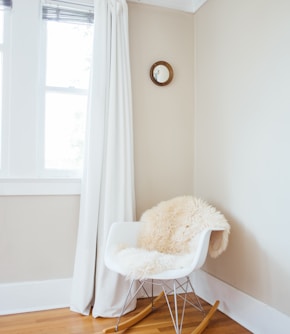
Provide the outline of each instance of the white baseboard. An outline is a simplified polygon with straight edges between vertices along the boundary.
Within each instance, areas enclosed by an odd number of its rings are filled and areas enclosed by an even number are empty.
[[[284,334],[289,332],[290,324],[290,317],[238,290],[201,270],[193,273],[191,278],[197,294],[203,299],[211,304],[218,300],[220,301],[219,310],[255,334]]]
[[[290,327],[290,317],[238,290],[203,271],[197,271],[192,276],[192,281],[199,296],[211,304],[216,300],[220,300],[219,310],[255,334],[283,334],[288,332]],[[13,314],[27,312],[69,307],[72,278],[67,279],[49,280],[48,281],[0,284],[0,315]]]
[[[73,279],[69,278],[67,279],[62,279],[42,281],[5,284],[0,284],[0,315],[14,314],[28,312],[44,310],[68,307],[70,302],[71,283]]]

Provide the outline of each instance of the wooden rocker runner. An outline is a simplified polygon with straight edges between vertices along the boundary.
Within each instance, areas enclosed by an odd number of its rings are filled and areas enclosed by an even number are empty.
[[[109,327],[102,330],[104,331],[101,331],[105,334],[114,333],[128,329],[136,324],[142,320],[150,314],[154,309],[154,305],[165,295],[162,291],[154,300],[152,304],[150,304],[136,315],[129,319],[119,323],[118,325]],[[218,307],[220,301],[216,301],[214,305],[213,305],[208,313],[204,318],[200,324],[195,328],[191,334],[201,334],[206,328],[209,323],[210,320],[216,311]]]
[[[203,332],[206,328],[209,322],[209,321],[212,317],[216,311],[219,305],[219,301],[216,301],[208,313],[202,321],[194,330],[191,334],[199,334]]]
[[[155,305],[157,301],[160,300],[163,295],[163,292],[162,292],[154,299],[152,304],[150,304],[145,308],[137,314],[131,318],[116,325],[105,329],[103,329],[103,333],[113,333],[127,329],[139,322],[147,316],[152,312],[154,308],[154,303]]]

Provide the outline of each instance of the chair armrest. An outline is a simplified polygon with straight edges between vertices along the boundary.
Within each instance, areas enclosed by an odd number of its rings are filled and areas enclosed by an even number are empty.
[[[105,253],[105,258],[104,256],[105,263],[108,268],[116,270],[115,265],[113,260],[116,249],[123,246],[128,247],[137,247],[138,236],[141,229],[145,222],[134,221],[136,222],[116,222],[111,225],[108,236],[106,244]]]

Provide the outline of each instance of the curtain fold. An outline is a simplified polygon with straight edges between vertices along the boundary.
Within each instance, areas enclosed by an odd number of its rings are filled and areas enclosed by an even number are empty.
[[[116,221],[135,221],[134,171],[133,152],[132,109],[131,82],[128,35],[128,8],[125,0],[95,0],[95,22],[94,47],[90,102],[88,114],[86,148],[81,198],[79,227],[72,289],[71,310],[84,314],[88,314],[93,306],[92,316],[113,317],[118,316],[121,310],[122,304],[130,284],[123,277],[112,272],[105,267],[103,258],[105,245],[108,232],[112,223]],[[135,306],[134,302],[127,311],[132,310]]]

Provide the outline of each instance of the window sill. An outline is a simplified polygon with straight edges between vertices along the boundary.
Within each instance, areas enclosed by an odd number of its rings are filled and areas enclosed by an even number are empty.
[[[81,180],[76,178],[72,178],[48,179],[10,179],[2,178],[0,181],[0,196],[18,196],[41,195],[79,195],[81,191]]]

